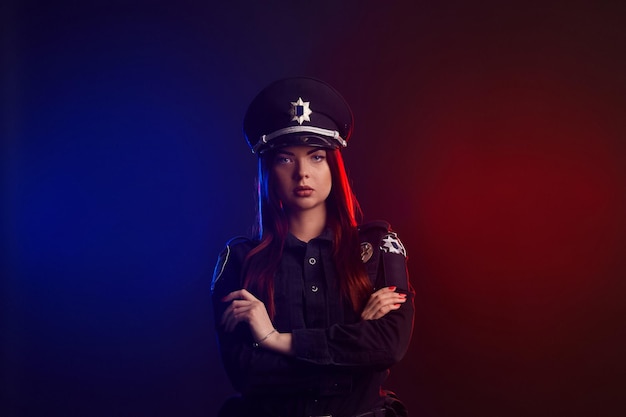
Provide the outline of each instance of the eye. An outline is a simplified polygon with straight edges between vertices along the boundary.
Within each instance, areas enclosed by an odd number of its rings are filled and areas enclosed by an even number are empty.
[[[316,153],[311,155],[312,160],[316,162],[320,162],[324,160],[326,157],[324,153],[320,152],[321,153]]]
[[[274,160],[274,163],[278,165],[282,165],[290,163],[292,160],[289,156],[282,154],[281,155],[277,155]]]

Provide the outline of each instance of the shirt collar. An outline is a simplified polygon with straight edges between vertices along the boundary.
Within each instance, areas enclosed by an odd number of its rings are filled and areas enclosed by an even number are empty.
[[[296,238],[293,234],[289,232],[286,237],[285,244],[286,247],[294,247],[305,246],[306,243]],[[330,242],[334,241],[333,240],[333,234],[330,228],[326,227],[318,237],[311,239],[311,241],[318,240],[322,240]]]

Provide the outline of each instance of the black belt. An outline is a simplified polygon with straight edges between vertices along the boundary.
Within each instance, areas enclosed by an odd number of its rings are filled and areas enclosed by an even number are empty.
[[[381,409],[376,409],[356,415],[350,417],[385,417],[386,415],[386,410],[383,408],[379,408]],[[334,417],[331,415],[323,415],[321,416],[308,416],[311,417]]]
[[[385,417],[386,415],[386,409],[382,408],[378,409],[377,409],[360,414],[353,416],[354,417]]]

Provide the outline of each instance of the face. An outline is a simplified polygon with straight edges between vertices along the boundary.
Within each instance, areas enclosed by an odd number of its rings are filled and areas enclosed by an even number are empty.
[[[278,150],[274,157],[271,168],[276,191],[285,208],[289,212],[303,211],[317,209],[325,209],[325,202],[330,193],[332,185],[332,177],[326,157],[326,149],[307,146],[290,146]]]

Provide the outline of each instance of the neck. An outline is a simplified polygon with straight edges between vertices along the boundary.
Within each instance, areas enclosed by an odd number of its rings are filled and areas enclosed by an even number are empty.
[[[307,242],[321,234],[326,225],[326,206],[323,204],[313,209],[300,211],[289,213],[289,231],[297,238],[302,241]]]

